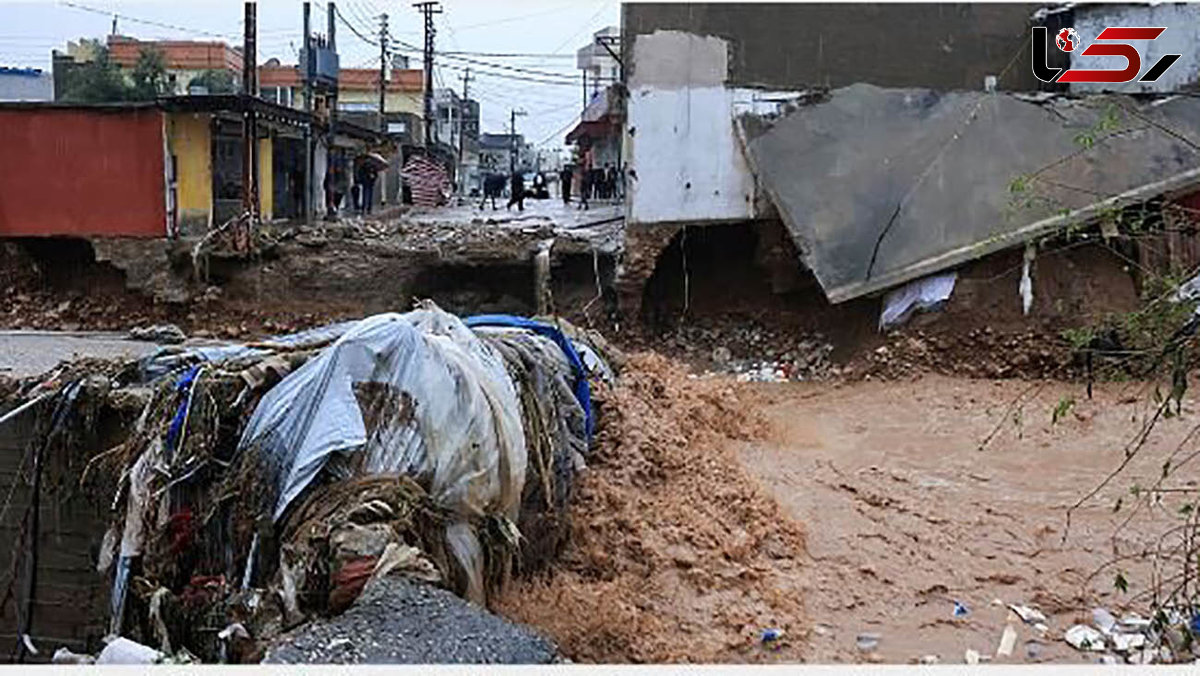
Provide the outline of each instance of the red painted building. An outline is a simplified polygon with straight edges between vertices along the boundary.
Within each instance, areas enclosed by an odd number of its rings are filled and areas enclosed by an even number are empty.
[[[165,112],[152,105],[65,107],[51,105],[0,107],[0,143],[5,161],[0,162],[0,236],[45,236],[49,235],[163,237],[168,234],[164,125]]]

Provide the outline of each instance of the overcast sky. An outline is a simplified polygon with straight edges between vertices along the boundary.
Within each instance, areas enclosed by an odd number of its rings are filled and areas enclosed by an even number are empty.
[[[583,96],[573,54],[600,28],[619,25],[619,0],[442,0],[443,13],[436,17],[437,50],[538,55],[529,57],[469,56],[465,58],[511,67],[507,69],[443,58],[435,72],[435,87],[452,87],[461,93],[463,68],[469,64],[476,79],[470,83],[472,97],[480,101],[483,132],[507,131],[510,107],[524,108],[529,115],[517,119],[518,132],[546,148],[556,148],[579,114]],[[80,37],[102,37],[110,32],[113,12],[118,13],[118,32],[138,38],[221,39],[240,46],[244,5],[236,0],[49,0],[28,2],[0,0],[0,66],[50,67],[50,51]],[[295,63],[302,29],[302,3],[298,0],[258,0],[259,61],[275,57],[286,63]],[[391,37],[419,48],[423,43],[422,18],[410,0],[340,0],[337,4],[342,16],[374,40],[380,14],[388,12]],[[379,67],[378,47],[367,45],[339,22],[336,37],[343,67]],[[326,32],[324,1],[312,3],[314,29]],[[562,83],[554,84],[515,79],[506,75]],[[411,60],[411,68],[421,68],[419,53]]]

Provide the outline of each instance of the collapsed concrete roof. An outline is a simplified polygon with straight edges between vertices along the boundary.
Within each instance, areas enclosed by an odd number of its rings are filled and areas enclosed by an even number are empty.
[[[1124,96],[1063,97],[979,92],[940,93],[928,90],[883,88],[859,84],[833,91],[825,102],[798,107],[779,119],[742,117],[748,162],[832,303],[840,302],[900,284],[1045,235],[1068,225],[1089,221],[1107,209],[1200,185],[1200,99],[1184,96],[1146,101]]]

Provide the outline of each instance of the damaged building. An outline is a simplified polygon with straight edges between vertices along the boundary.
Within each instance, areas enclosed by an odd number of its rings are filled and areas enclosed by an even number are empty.
[[[1195,99],[1196,5],[1083,5],[1048,8],[1033,4],[884,5],[782,4],[753,5],[628,3],[623,8],[623,49],[628,89],[626,151],[632,171],[627,202],[626,255],[618,290],[626,312],[654,319],[663,292],[678,296],[686,285],[657,279],[656,270],[680,269],[680,246],[695,278],[750,264],[777,294],[815,282],[822,303],[855,304],[933,275],[960,272],[967,300],[983,285],[973,280],[1012,269],[1005,308],[1062,314],[1062,303],[1080,304],[1091,275],[1110,274],[1125,278],[1123,294],[1134,301],[1143,282],[1137,268],[1148,265],[1188,267],[1196,262],[1191,238],[1200,182],[1200,103]],[[1073,24],[1090,32],[1102,25],[1165,25],[1173,41],[1155,49],[1185,53],[1166,79],[1116,91],[1040,82],[1032,72],[1031,28]],[[1038,246],[1070,230],[1104,243],[1053,256],[1039,266]],[[1054,286],[1055,299],[1038,299],[1038,271],[1065,265],[1078,283]],[[1075,67],[1081,57],[1054,48],[1052,30],[1047,59],[1051,67]],[[1132,209],[1147,232],[1135,241],[1125,238],[1131,219],[1119,217]],[[731,258],[738,240],[747,259]],[[913,288],[892,298],[922,295]],[[690,301],[674,300],[673,312]],[[699,268],[707,257],[715,268]]]

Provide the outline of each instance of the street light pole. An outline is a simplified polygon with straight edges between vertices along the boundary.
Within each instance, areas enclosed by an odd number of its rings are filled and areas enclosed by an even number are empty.
[[[524,116],[528,114],[524,110],[510,109],[510,143],[511,147],[510,154],[510,176],[515,175],[516,171],[516,164],[518,151],[518,147],[516,129],[515,125],[517,116]]]

